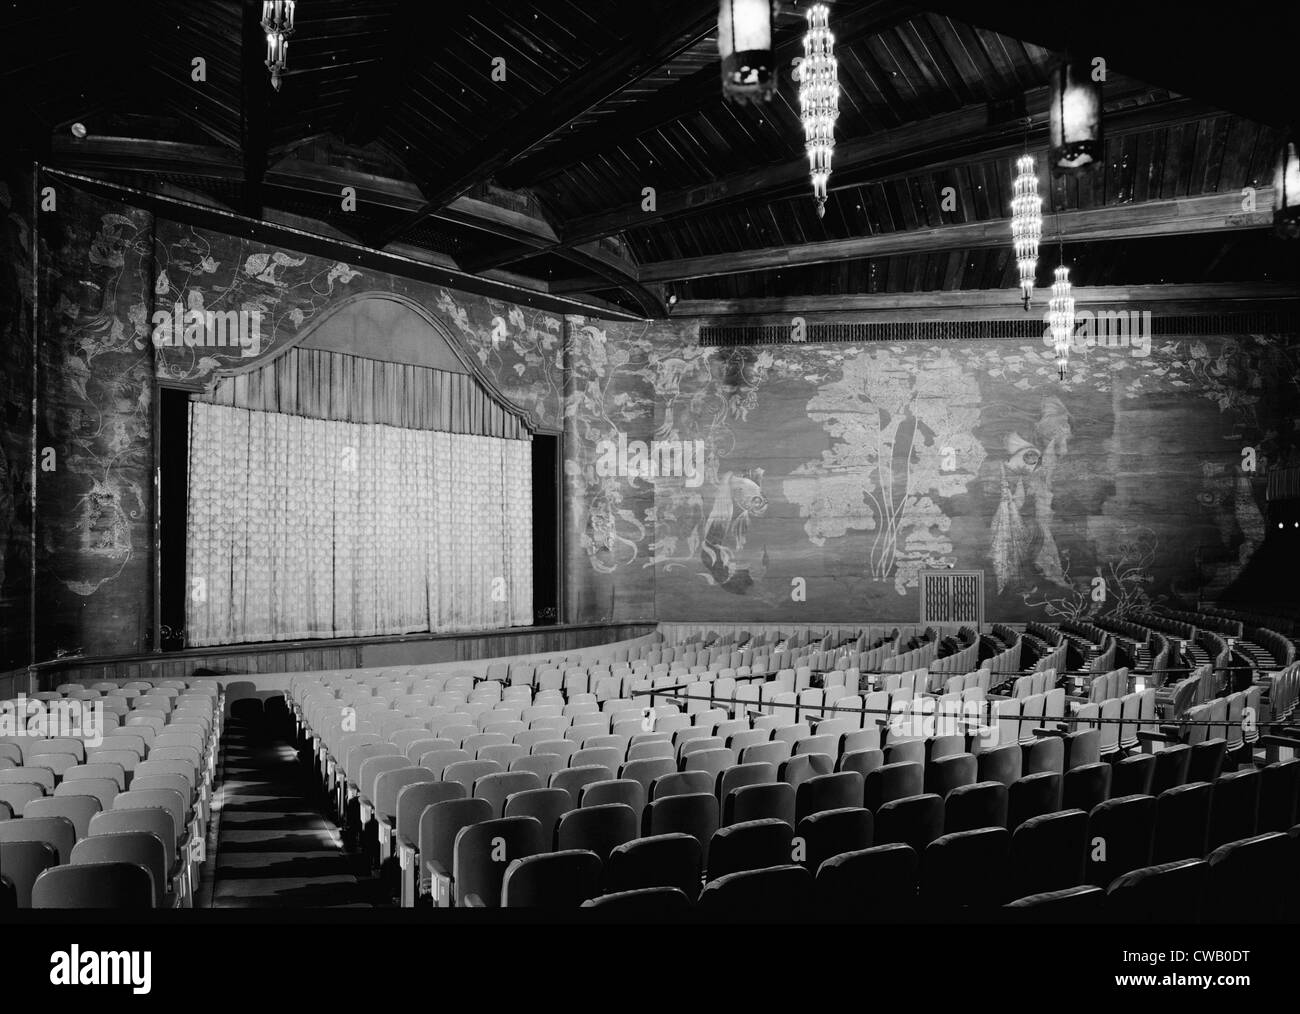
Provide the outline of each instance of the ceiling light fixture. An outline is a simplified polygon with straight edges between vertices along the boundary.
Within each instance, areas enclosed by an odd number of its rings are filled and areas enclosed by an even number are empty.
[[[1069,268],[1062,264],[1055,271],[1055,280],[1052,287],[1052,295],[1049,302],[1049,321],[1054,347],[1059,378],[1065,380],[1069,356],[1070,344],[1075,324],[1074,302],[1069,274]]]
[[[770,101],[776,85],[774,67],[772,9],[770,0],[720,0],[718,25],[718,46],[721,59],[723,95],[731,101],[756,103],[760,101]]]
[[[262,28],[266,34],[267,48],[266,66],[270,70],[272,87],[278,92],[281,86],[281,77],[287,65],[287,55],[288,39],[294,32],[295,10],[296,0],[264,0],[263,5]]]
[[[819,217],[824,217],[835,144],[834,132],[837,119],[840,90],[837,59],[834,54],[835,38],[829,28],[829,9],[826,4],[816,3],[807,11],[808,31],[804,39],[804,57],[796,72],[799,83],[800,108],[813,187]]]
[[[1274,201],[1274,225],[1276,234],[1284,238],[1300,238],[1300,155],[1298,151],[1297,134],[1293,133],[1285,139],[1276,164],[1273,187]]]
[[[1101,85],[1095,78],[1092,67],[1067,56],[1052,69],[1050,81],[1049,135],[1051,168],[1054,175],[1071,174],[1088,171],[1101,162],[1104,152]]]
[[[1013,184],[1012,218],[1011,227],[1014,247],[1019,273],[1020,285],[1025,311],[1029,310],[1033,290],[1035,286],[1039,247],[1042,230],[1042,199],[1038,193],[1038,181],[1033,157],[1027,151],[1017,162],[1017,175]]]

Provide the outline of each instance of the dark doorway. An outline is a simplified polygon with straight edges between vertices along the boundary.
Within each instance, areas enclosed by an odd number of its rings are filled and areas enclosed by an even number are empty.
[[[534,434],[532,455],[533,509],[533,585],[534,625],[552,625],[559,623],[560,511],[560,438],[552,434]]]
[[[186,550],[189,442],[189,393],[163,387],[160,391],[158,444],[159,478],[159,535],[160,647],[165,651],[182,649],[185,645],[186,603]]]

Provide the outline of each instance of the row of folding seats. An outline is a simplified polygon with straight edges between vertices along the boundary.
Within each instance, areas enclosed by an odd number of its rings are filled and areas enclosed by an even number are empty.
[[[438,772],[433,758],[423,758],[421,770],[404,767],[402,761],[367,761],[377,766],[362,776],[362,793],[370,792],[371,777],[389,764],[400,769],[385,801],[382,774],[376,792],[384,828],[404,823],[399,783],[440,780],[459,783],[463,793],[503,800],[513,791],[550,790],[563,801],[566,792],[576,803],[588,786],[598,785],[639,811],[639,800],[655,801],[664,794],[714,793],[729,822],[732,805],[752,815],[761,804],[796,810],[796,792],[828,793],[834,783],[841,802],[874,806],[925,791],[942,796],[963,788],[953,805],[988,815],[988,796],[1002,793],[1001,813],[1013,821],[1056,808],[1063,796],[1061,774],[1065,772],[1064,797],[1070,805],[1091,805],[1110,796],[1181,784],[1188,771],[1213,777],[1222,761],[1222,742],[1197,747],[1177,746],[1156,755],[1137,755],[1114,766],[1098,763],[1097,732],[1089,729],[1063,738],[1047,737],[1026,748],[1014,745],[976,756],[961,752],[962,737],[931,741],[927,767],[925,742],[913,740],[891,741],[888,747],[853,750],[844,754],[831,778],[831,755],[792,753],[792,743],[780,740],[745,748],[737,765],[728,750],[715,762],[719,752],[704,740],[686,739],[675,744],[649,737],[630,751],[660,747],[659,756],[638,756],[619,766],[620,748],[575,749],[574,743],[538,744],[541,754],[514,762],[509,773],[500,773],[493,764],[454,763]],[[395,820],[385,821],[387,807],[395,807]]]
[[[1272,718],[1276,720],[1289,720],[1295,712],[1297,703],[1300,699],[1300,662],[1296,662],[1278,672],[1267,674],[1269,707]]]
[[[571,798],[573,788],[575,788],[580,792],[589,782],[584,779],[590,778],[594,781],[613,781],[618,780],[611,777],[615,772],[609,767],[605,765],[592,765],[580,764],[577,768],[586,768],[588,767],[597,769],[591,772],[582,772],[576,775],[572,774],[563,774],[559,771],[552,770],[548,773],[546,786],[535,789],[531,788],[523,791],[546,791],[557,786],[550,786],[550,780],[558,774],[561,774],[561,786],[559,786],[561,794],[569,794]],[[708,765],[712,760],[702,756],[718,748],[712,744],[707,744],[708,749],[705,749],[706,744],[701,744],[700,748],[694,750],[688,749],[688,743],[693,737],[704,738],[703,734],[716,731],[722,722],[736,720],[726,718],[726,711],[716,717],[718,721],[712,729],[701,727],[698,733],[693,733],[691,737],[683,737],[687,742],[674,745],[677,749],[672,759],[678,764],[689,764],[693,763],[703,767]],[[457,781],[457,784],[461,784],[462,788],[472,791],[473,784],[481,777],[498,774],[508,774],[523,773],[523,771],[518,772],[500,771],[488,769],[483,770],[469,769],[461,769],[452,773],[468,780],[470,784],[467,786],[462,782]],[[580,735],[577,740],[577,750],[586,747],[589,739],[594,740],[591,749],[610,749],[613,744],[604,744],[596,745],[594,741],[605,733],[605,728],[593,725],[591,728],[592,735],[584,734]],[[520,746],[524,744],[513,742],[508,744],[496,742],[484,742],[480,741],[473,744],[479,749],[491,750],[506,746]],[[809,777],[816,777],[818,773],[813,758],[816,754],[808,755],[808,759],[799,762],[809,773]],[[662,720],[668,722],[684,722],[687,728],[695,728],[689,725],[689,720],[688,716],[680,716],[672,713],[662,716]],[[576,721],[587,716],[577,714],[573,714],[566,716],[553,716],[566,719],[568,720],[562,724],[568,729],[573,729]],[[689,772],[680,772],[681,774],[691,776],[698,774],[704,774],[706,777],[711,774],[719,777],[722,773],[720,769],[712,769],[703,771],[693,770]],[[749,732],[757,732],[764,735],[775,735],[775,733],[765,729],[754,729],[750,730],[744,730],[733,734],[731,738],[737,735],[742,736]],[[408,765],[417,759],[412,757],[403,762],[397,761],[385,761],[383,765],[372,765],[372,767],[383,767],[391,764],[404,763]],[[499,765],[501,761],[487,757],[481,758],[477,756],[477,749],[476,754],[470,763],[476,763],[480,760],[489,760],[495,765]],[[511,761],[512,768],[518,762],[522,761],[526,764],[535,763],[525,758],[516,756]],[[689,754],[700,753],[701,759],[694,762],[691,761],[689,756],[684,757],[679,754]],[[529,757],[533,757],[535,749],[540,745],[538,741],[530,744],[530,752]],[[441,779],[450,765],[445,765],[442,770],[436,773],[438,778]],[[777,716],[760,716],[754,721],[761,722],[765,719],[771,719]],[[465,763],[470,758],[464,758],[453,761],[453,764],[458,763]],[[549,756],[552,754],[547,750],[543,750],[541,756]],[[638,757],[637,760],[654,760],[655,758],[648,757],[642,758]],[[779,725],[775,722],[771,725],[779,727],[788,727],[783,723]],[[371,790],[368,787],[362,791],[373,792],[378,792],[378,789]],[[606,707],[612,702],[606,701],[601,704],[602,707]],[[661,716],[654,716],[656,724],[661,720]],[[528,732],[543,732],[548,730],[525,730]],[[636,745],[652,748],[650,743]],[[463,738],[456,749],[460,749],[464,744]],[[722,755],[717,755],[719,764],[723,761]],[[631,747],[631,736],[628,736],[628,742],[629,750]],[[398,819],[395,812],[391,818],[396,822]],[[534,770],[533,774],[537,775],[540,781],[541,774]],[[622,749],[622,744],[620,741],[615,749]],[[897,747],[903,745],[895,742],[890,745]],[[745,760],[745,757],[734,757],[735,760]],[[432,769],[426,768],[426,770],[429,774],[433,774]],[[619,769],[616,774],[624,774],[623,770]],[[795,736],[797,740],[802,733],[800,729],[800,733]],[[696,706],[692,703],[688,703],[688,707]],[[551,762],[546,762],[539,766],[545,766]],[[572,752],[568,746],[564,750]],[[726,760],[730,761],[732,758],[729,756]],[[383,772],[384,776],[391,772]],[[608,728],[613,728],[612,722]],[[724,742],[724,747],[730,744]],[[423,774],[418,777],[428,777]],[[755,742],[754,746],[761,746]],[[762,763],[760,762],[750,761],[753,763]],[[361,763],[365,762],[364,756]],[[572,782],[572,787],[567,783]],[[773,709],[785,711],[785,709]],[[578,726],[579,730],[584,726]],[[363,777],[363,781],[369,780]],[[588,702],[578,702],[584,704]],[[851,752],[860,752],[858,751],[848,751]],[[611,736],[615,733],[609,733]],[[779,749],[785,749],[783,746]],[[679,772],[670,772],[675,774]],[[569,768],[570,771],[575,769]],[[516,779],[517,782],[521,780]]]
[[[508,763],[518,759],[521,752],[509,747],[522,747],[530,752],[543,740],[555,738],[549,732],[585,743],[587,738],[595,740],[607,734],[627,738],[646,727],[634,703],[629,701],[605,701],[602,706],[613,720],[609,725],[598,715],[577,714],[595,709],[594,702],[581,702],[563,706],[574,715],[535,718],[526,732],[519,722],[502,722],[484,727],[484,719],[481,715],[479,729],[463,724],[454,715],[441,718],[431,735],[444,738],[450,734],[444,726],[452,726],[451,732],[462,737],[460,742],[426,742],[426,747],[456,750],[469,746],[470,754],[459,760],[490,759]],[[1019,706],[1017,702],[1000,702],[995,728],[1002,732],[1001,742],[1032,742],[1039,727],[1047,720],[1058,717],[1059,708],[1045,705],[1041,718],[1032,700],[1025,711],[1011,714]],[[715,717],[719,720],[712,730],[703,727],[689,730],[693,736],[730,736],[738,732],[743,738],[753,732],[766,739],[766,730],[793,725],[793,711],[772,707],[776,715],[755,717],[753,730],[736,724],[744,720],[725,718],[725,711],[715,716],[695,714],[695,725],[700,726],[702,718]],[[1126,704],[1135,720],[1131,727],[1111,722],[1102,725],[1106,753],[1118,748],[1122,728],[1127,730],[1124,747],[1136,746],[1136,731],[1140,717],[1139,704],[1150,699],[1135,694]],[[664,731],[671,731],[691,725],[690,718],[674,714],[669,708],[669,714],[656,717],[654,727]],[[420,728],[402,732],[402,743],[413,762],[420,758],[413,745],[425,739]],[[889,701],[883,698],[865,703],[869,711],[890,714]],[[810,730],[796,728],[795,732],[778,734],[780,739],[814,738]],[[617,704],[626,705],[631,715],[620,727],[617,713],[611,709]],[[804,703],[811,708],[821,702],[805,695],[821,695],[821,690],[804,691]],[[832,730],[838,735],[858,727],[859,721],[849,718],[847,728]],[[1096,716],[1085,707],[1078,716],[1081,724]],[[816,730],[819,736],[832,731],[831,725],[844,720],[837,720],[830,724],[824,723]],[[1120,702],[1115,702],[1113,718],[1121,718]],[[485,759],[476,755],[479,749],[491,750]],[[514,713],[486,713],[514,719]],[[726,744],[735,748],[756,743]],[[705,702],[688,701],[688,708]],[[898,717],[899,709],[893,708],[894,717]]]
[[[104,729],[102,739],[90,728],[83,737],[36,738],[30,735],[0,738],[0,865],[11,873],[19,907],[170,907],[191,905],[206,829],[221,719],[221,690],[215,681],[198,680],[191,686],[160,686],[134,696],[124,724]],[[62,710],[61,702],[98,703],[97,692],[114,693],[116,686],[80,687],[68,686],[68,696],[41,696],[44,707]],[[140,867],[147,871],[148,891],[141,891]]]
[[[1252,770],[1224,777],[1214,786],[1193,782],[1155,797],[1133,794],[1102,800],[1089,810],[1061,809],[1055,792],[1040,808],[1015,815],[1015,791],[995,782],[951,790],[946,800],[931,792],[861,803],[861,778],[855,774],[812,776],[795,788],[785,783],[758,783],[731,790],[721,821],[717,797],[709,792],[674,791],[661,795],[656,784],[646,805],[615,781],[584,784],[577,799],[557,789],[530,788],[501,797],[476,788],[469,796],[463,786],[407,786],[399,799],[398,832],[407,872],[418,862],[437,904],[462,904],[474,893],[482,904],[495,905],[495,889],[484,890],[484,868],[495,866],[500,879],[503,861],[551,851],[587,850],[604,861],[614,848],[667,834],[694,837],[710,878],[735,872],[741,840],[754,833],[765,849],[765,866],[839,851],[804,839],[793,849],[793,832],[819,820],[831,825],[846,819],[857,829],[859,847],[870,846],[873,825],[879,842],[903,842],[921,854],[941,836],[996,829],[995,839],[1016,843],[1021,854],[1012,865],[1021,895],[1075,886],[1086,878],[1102,886],[1146,863],[1200,857],[1206,850],[1266,828],[1294,824],[1300,762],[1292,761],[1263,773]],[[973,868],[992,875],[1001,867],[975,862],[978,856],[964,856],[966,877]],[[517,840],[504,833],[511,820],[536,824]],[[1087,842],[1092,844],[1085,874],[1074,880],[1068,871],[1072,861],[1082,871]],[[489,863],[487,842],[505,843]],[[424,805],[412,839],[413,810]],[[1264,801],[1255,801],[1263,786],[1272,786]],[[621,881],[607,889],[627,889]],[[415,808],[403,797],[414,794]]]
[[[689,836],[667,835],[614,848],[605,862],[591,850],[570,850],[517,857],[503,871],[499,894],[502,907],[588,910],[594,917],[697,916],[728,921],[883,920],[891,923],[916,916],[999,915],[1014,922],[1091,922],[1266,923],[1284,920],[1300,895],[1295,869],[1300,862],[1300,827],[1288,835],[1274,832],[1226,844],[1206,857],[1135,869],[1102,887],[1085,884],[1016,898],[1019,851],[1016,838],[999,828],[974,829],[940,837],[920,852],[900,842],[836,853],[813,870],[805,863],[771,861],[779,858],[789,829],[759,822],[729,841],[740,868],[708,880],[701,891],[692,871],[699,868],[698,848]],[[1243,883],[1258,879],[1260,869],[1281,875],[1268,891],[1242,890]],[[486,876],[474,884],[490,897],[497,884]],[[466,899],[473,906],[486,905],[481,896],[471,892]]]

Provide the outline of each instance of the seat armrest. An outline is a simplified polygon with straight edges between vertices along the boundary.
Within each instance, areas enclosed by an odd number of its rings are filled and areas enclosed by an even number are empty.
[[[464,898],[462,907],[467,908],[486,908],[487,906],[477,894],[469,894]]]

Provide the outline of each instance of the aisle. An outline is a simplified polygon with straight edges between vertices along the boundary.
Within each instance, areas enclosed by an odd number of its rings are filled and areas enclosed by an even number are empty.
[[[207,858],[198,895],[199,907],[228,908],[295,908],[355,906],[369,907],[377,896],[378,881],[365,875],[362,858],[344,852],[338,827],[312,807],[307,776],[291,742],[260,732],[260,724],[232,717],[225,732],[220,759],[220,778],[213,805],[216,843]]]

